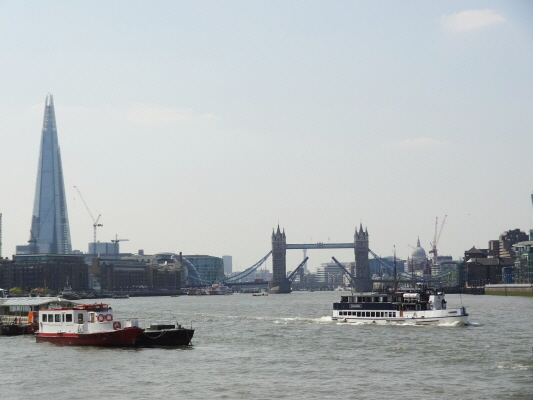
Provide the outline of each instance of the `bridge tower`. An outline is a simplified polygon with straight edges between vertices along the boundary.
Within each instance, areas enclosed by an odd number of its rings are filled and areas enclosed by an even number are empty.
[[[370,274],[370,270],[368,257],[369,251],[369,237],[368,230],[363,231],[362,224],[361,224],[358,232],[356,227],[354,238],[355,266],[355,292],[372,292],[373,286]]]
[[[290,293],[290,282],[286,275],[286,238],[284,230],[281,231],[278,224],[277,231],[272,233],[272,253],[273,277],[269,284],[269,293],[275,294],[282,293]]]

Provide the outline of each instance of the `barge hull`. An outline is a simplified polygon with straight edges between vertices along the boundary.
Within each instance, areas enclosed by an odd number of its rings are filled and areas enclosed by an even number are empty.
[[[90,333],[36,333],[36,342],[47,342],[55,344],[68,345],[106,346],[107,347],[128,347],[137,345],[139,338],[142,333],[141,329],[137,327],[129,327],[120,330]]]
[[[188,329],[182,328],[180,329],[170,329],[155,331],[145,330],[141,336],[139,342],[140,346],[186,346],[191,344],[191,341],[194,334],[194,329]]]

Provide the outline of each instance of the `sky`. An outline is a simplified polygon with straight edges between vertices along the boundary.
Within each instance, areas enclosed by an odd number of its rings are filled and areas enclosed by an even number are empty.
[[[204,254],[213,256],[232,255],[234,271],[244,270],[269,253],[273,228],[284,228],[288,243],[349,243],[359,225],[369,230],[370,249],[381,256],[409,257],[418,238],[427,252],[442,224],[437,252],[459,259],[471,247],[483,248],[507,229],[533,229],[533,171],[529,166],[533,141],[533,3],[526,1],[202,1],[71,1],[25,2],[0,0],[0,211],[3,215],[2,256],[11,258],[17,245],[28,244],[45,99],[53,93],[73,248],[86,252],[93,237],[93,218],[100,216],[97,240],[128,239],[120,242],[121,252]],[[310,271],[335,257],[341,261],[354,261],[353,250],[308,250]],[[287,251],[287,270],[295,268],[303,257],[301,249]],[[89,213],[74,185],[81,191]]]

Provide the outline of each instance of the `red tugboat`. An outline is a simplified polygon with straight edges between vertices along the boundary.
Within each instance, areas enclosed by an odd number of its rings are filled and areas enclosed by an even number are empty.
[[[79,345],[112,346],[116,347],[137,345],[143,330],[139,327],[137,319],[115,320],[113,316],[112,309],[108,304],[79,304],[74,307],[44,309],[39,311],[39,331],[35,334],[37,342],[47,342],[66,345]]]

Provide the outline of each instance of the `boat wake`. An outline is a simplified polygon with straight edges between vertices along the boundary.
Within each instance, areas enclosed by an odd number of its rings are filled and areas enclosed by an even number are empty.
[[[274,323],[279,324],[285,324],[285,325],[294,323],[295,324],[330,324],[334,322],[330,316],[322,316],[324,317],[316,318],[279,318],[274,320]]]
[[[525,361],[527,362],[506,362],[498,365],[498,369],[515,370],[533,370],[533,362],[529,361],[530,362]]]

